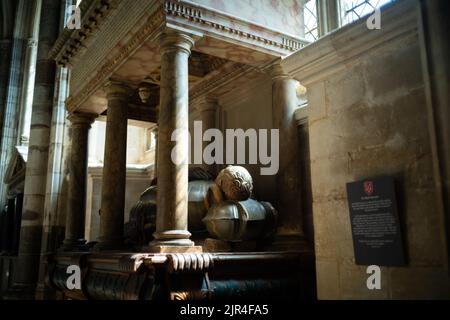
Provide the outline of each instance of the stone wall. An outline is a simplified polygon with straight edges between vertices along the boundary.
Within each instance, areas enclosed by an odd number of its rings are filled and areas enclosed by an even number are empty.
[[[295,36],[300,37],[304,36],[304,25],[302,12],[304,0],[289,0],[291,1],[277,0],[270,1],[264,0],[193,0],[192,2],[223,12],[232,16],[240,17],[252,22],[278,31],[282,31]]]
[[[248,81],[238,80],[244,84],[237,89],[221,95],[218,97],[216,113],[216,127],[220,129],[225,135],[225,129],[243,129],[244,131],[248,129],[266,129],[270,130],[272,127],[272,89],[271,80],[268,76],[262,74],[252,74],[248,76]],[[275,175],[260,175],[261,164],[244,164],[243,166],[247,168],[253,177],[255,189],[255,193],[258,199],[267,201],[274,202],[276,196],[275,179]],[[190,132],[193,140],[193,122],[201,119],[197,111],[190,114]],[[218,171],[226,165],[217,165]],[[226,160],[226,152],[224,148],[224,161]],[[248,151],[248,142],[246,142],[246,148]],[[194,151],[191,145],[191,154]],[[245,160],[248,162],[248,153]],[[224,147],[225,149],[226,143],[224,140]]]
[[[444,218],[433,172],[436,161],[432,149],[426,103],[426,85],[422,69],[421,44],[417,25],[419,12],[413,1],[401,2],[382,11],[382,30],[368,31],[364,20],[346,27],[322,39],[285,60],[284,65],[301,82],[307,87],[309,102],[307,116],[309,128],[309,136],[318,299],[377,299],[450,298],[450,286],[446,252]],[[381,267],[381,290],[368,290],[366,268],[355,264],[346,188],[346,183],[380,175],[395,176],[400,219],[408,263],[405,267]]]
[[[146,133],[147,129],[151,128],[152,124],[133,120],[129,120],[128,124],[127,139],[127,174],[125,196],[125,204],[124,221],[128,223],[130,210],[137,202],[142,192],[149,187],[153,176],[153,168],[155,152],[154,141],[150,150],[146,150]],[[96,241],[99,235],[100,225],[100,219],[99,212],[101,204],[102,176],[105,142],[105,134],[106,124],[103,117],[99,117],[97,121],[94,122],[90,131],[88,180],[87,184],[86,219],[85,233],[87,241]]]
[[[153,124],[141,121],[129,120],[127,134],[127,164],[149,164],[154,162],[154,154],[155,150],[153,142],[151,150],[146,150],[146,143],[147,129],[151,128]],[[96,165],[103,164],[104,157],[106,124],[104,117],[101,117],[93,123],[89,136],[89,164]]]
[[[86,218],[85,233],[87,241],[96,241],[99,235],[100,225],[100,219],[99,212],[101,204],[102,176],[102,167],[90,167],[88,170],[88,177]],[[146,168],[133,168],[129,167],[127,170],[127,176],[125,192],[125,206],[124,219],[125,223],[128,222],[131,208],[137,203],[142,192],[149,187],[153,176],[153,171],[152,167]]]

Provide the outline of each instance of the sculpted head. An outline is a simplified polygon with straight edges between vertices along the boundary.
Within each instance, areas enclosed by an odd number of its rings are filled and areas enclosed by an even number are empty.
[[[231,200],[241,201],[246,200],[251,197],[253,190],[253,183],[252,178],[249,172],[244,167],[240,166],[229,166],[224,169],[220,171],[215,181],[220,188],[224,194],[226,199]]]

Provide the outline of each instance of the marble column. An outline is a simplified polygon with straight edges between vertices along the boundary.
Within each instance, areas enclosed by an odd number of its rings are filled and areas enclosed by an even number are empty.
[[[204,97],[196,103],[196,108],[199,113],[199,119],[202,123],[202,136],[205,131],[212,128],[216,128],[216,117],[217,99],[209,97]],[[203,163],[201,167],[213,174],[217,173],[216,172],[216,164],[206,164],[202,161]],[[206,146],[207,146],[212,142],[208,141],[202,141],[202,150],[205,150]]]
[[[125,84],[117,82],[109,82],[105,88],[107,95],[108,103],[103,173],[102,184],[102,193],[100,215],[100,231],[99,242],[96,247],[99,250],[103,250],[120,249],[123,245],[124,218],[125,200],[126,168],[127,134],[127,117],[128,101],[131,94],[130,88]]]
[[[34,291],[38,275],[45,207],[45,202],[50,136],[50,131],[52,123],[52,114],[56,66],[55,62],[48,58],[49,51],[58,36],[60,17],[60,1],[42,0],[42,6],[36,69],[36,77],[33,102],[28,156],[26,167],[25,187],[20,235],[19,251],[16,271],[14,275],[15,285],[22,287],[24,292],[32,293],[31,298],[34,298]]]
[[[69,163],[69,173],[68,198],[67,202],[68,206],[66,217],[66,222],[64,246],[65,249],[73,249],[83,245],[85,241],[84,233],[85,225],[86,199],[87,174],[88,162],[88,136],[91,125],[97,116],[96,114],[74,113],[68,117],[71,123],[71,137],[72,141],[70,158]]]
[[[299,171],[298,138],[298,131],[294,113],[298,106],[297,90],[299,83],[282,70],[281,65],[274,65],[270,71],[272,78],[272,106],[273,128],[279,130],[279,170],[277,174],[276,181],[278,200],[276,206],[279,213],[279,219],[277,233],[279,239],[303,239],[303,228],[301,208],[299,196],[300,170]]]
[[[158,180],[157,205],[157,216],[156,231],[151,246],[155,251],[176,250],[184,250],[179,247],[192,247],[194,243],[189,239],[191,235],[187,229],[188,214],[187,210],[188,194],[188,119],[188,60],[194,41],[190,36],[180,33],[164,33],[160,38],[161,59],[160,105],[159,120],[158,161],[157,176]],[[171,141],[172,133],[177,129],[181,131],[178,141]],[[172,157],[172,150],[174,150],[176,161]]]

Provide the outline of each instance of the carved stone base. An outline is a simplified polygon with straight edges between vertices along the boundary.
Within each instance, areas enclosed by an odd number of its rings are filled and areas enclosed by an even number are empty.
[[[158,245],[150,246],[148,246],[141,249],[145,252],[158,253],[202,253],[204,249],[200,246],[178,246]]]

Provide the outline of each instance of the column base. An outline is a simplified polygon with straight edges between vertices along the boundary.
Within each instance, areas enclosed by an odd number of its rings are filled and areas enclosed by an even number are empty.
[[[150,243],[148,247],[143,248],[146,252],[161,253],[197,253],[202,252],[202,246],[195,246],[194,242],[189,239],[191,235],[190,231],[184,230],[167,230],[162,232],[155,232],[154,235],[155,240]]]
[[[190,240],[191,234],[188,230],[167,230],[160,232],[156,232],[153,234],[154,240],[148,245],[153,246],[161,245],[166,246],[193,246],[194,242]]]
[[[182,246],[160,245],[154,245],[150,244],[149,246],[141,248],[143,252],[156,253],[200,253],[204,252],[202,246],[194,246],[196,245],[188,246]]]

